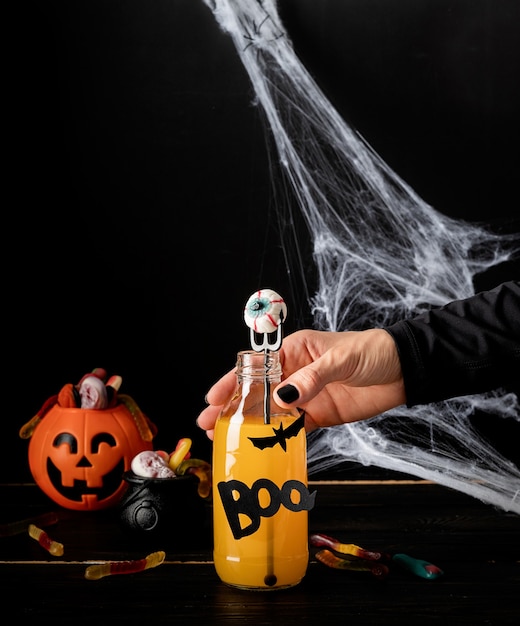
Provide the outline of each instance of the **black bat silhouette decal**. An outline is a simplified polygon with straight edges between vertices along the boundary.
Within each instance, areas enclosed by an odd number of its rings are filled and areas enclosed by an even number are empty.
[[[305,413],[303,412],[288,428],[284,430],[283,423],[280,424],[279,428],[273,428],[274,436],[258,437],[259,438],[248,437],[254,446],[260,449],[271,448],[278,444],[279,444],[285,452],[287,448],[287,439],[295,437],[304,426]]]

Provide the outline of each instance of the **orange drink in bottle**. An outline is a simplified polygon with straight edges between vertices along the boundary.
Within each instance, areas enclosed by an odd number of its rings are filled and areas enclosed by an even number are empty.
[[[238,353],[237,388],[233,397],[218,419],[215,428],[212,469],[213,491],[214,557],[216,571],[224,583],[247,589],[279,589],[295,585],[304,577],[308,563],[308,511],[313,507],[315,494],[309,494],[307,479],[306,437],[303,423],[304,417],[298,412],[280,408],[274,402],[267,387],[263,354],[247,351]],[[268,378],[273,384],[280,380],[281,371],[277,351],[269,354]],[[264,410],[266,398],[269,404],[269,419],[267,424]]]

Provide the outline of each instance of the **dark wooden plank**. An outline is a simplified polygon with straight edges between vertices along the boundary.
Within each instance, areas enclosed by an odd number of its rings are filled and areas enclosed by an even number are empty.
[[[375,581],[368,575],[327,569],[313,561],[306,577],[300,585],[292,589],[274,592],[244,592],[223,585],[216,577],[211,564],[165,564],[156,569],[132,575],[110,577],[96,581],[86,581],[83,576],[85,567],[79,564],[57,565],[0,565],[4,609],[26,619],[46,620],[53,618],[58,623],[71,622],[85,624],[100,620],[135,623],[150,619],[185,624],[190,620],[205,624],[242,622],[259,624],[300,622],[316,624],[326,619],[327,623],[370,624],[433,624],[445,619],[450,624],[513,624],[518,615],[519,566],[483,564],[479,567],[449,563],[449,574],[444,580],[428,581],[412,578],[403,573],[394,573],[384,582]]]
[[[498,510],[462,494],[437,485],[425,484],[313,484],[317,492],[317,504],[310,517],[310,532],[324,532],[349,543],[392,552],[399,551],[434,562],[444,570],[444,576],[436,581],[420,579],[397,567],[391,567],[389,576],[381,582],[367,573],[334,570],[318,562],[312,549],[308,573],[300,585],[288,590],[272,592],[245,592],[222,585],[214,571],[211,554],[211,532],[206,520],[196,532],[175,536],[148,537],[122,530],[116,511],[89,513],[59,510],[60,521],[48,531],[66,545],[63,557],[53,558],[25,534],[0,539],[0,585],[4,610],[15,618],[61,623],[90,624],[95,621],[135,624],[151,619],[164,623],[186,624],[193,620],[201,624],[317,624],[321,623],[422,625],[439,623],[500,626],[518,623],[520,579],[520,516]],[[95,582],[84,579],[85,568],[94,561],[139,558],[159,548],[167,553],[164,565],[136,574],[106,577]],[[31,487],[0,487],[0,493],[13,513],[41,510],[47,507]],[[4,507],[2,516],[9,517]]]

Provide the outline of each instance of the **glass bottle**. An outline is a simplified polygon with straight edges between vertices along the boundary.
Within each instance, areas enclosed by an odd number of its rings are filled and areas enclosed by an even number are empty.
[[[296,585],[304,577],[308,563],[308,512],[314,504],[315,495],[308,492],[306,438],[302,416],[299,411],[280,408],[274,401],[271,390],[280,382],[282,373],[278,351],[255,352],[251,350],[239,352],[237,356],[237,385],[234,393],[217,420],[214,436],[212,468],[213,493],[214,559],[216,571],[223,582],[236,587],[255,590],[279,589]]]

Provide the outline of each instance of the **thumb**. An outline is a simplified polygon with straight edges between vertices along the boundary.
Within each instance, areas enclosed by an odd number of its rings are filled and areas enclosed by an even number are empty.
[[[294,406],[297,402],[301,405],[306,403],[313,399],[327,384],[335,379],[335,368],[332,369],[324,366],[322,362],[323,357],[311,364],[300,369],[279,384],[274,390],[275,395],[282,405],[289,405]]]

